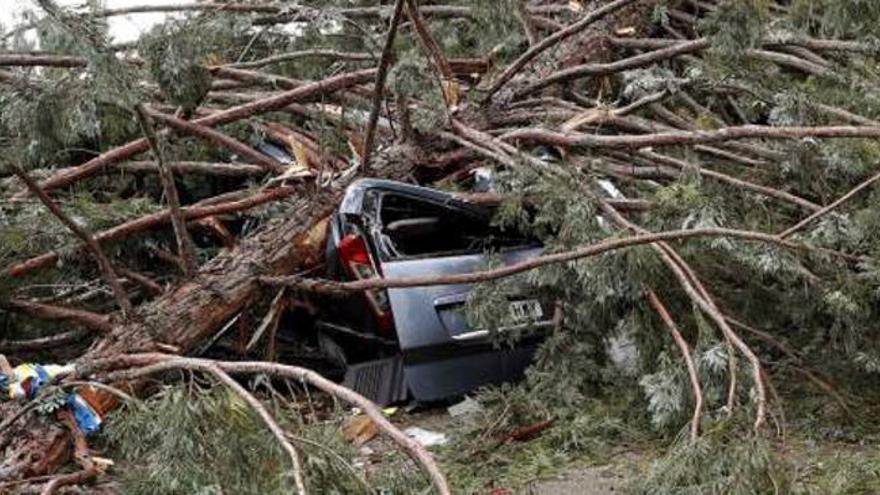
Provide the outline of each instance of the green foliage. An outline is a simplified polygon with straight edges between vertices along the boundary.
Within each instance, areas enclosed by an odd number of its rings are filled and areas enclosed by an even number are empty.
[[[744,439],[738,429],[729,424],[719,424],[714,431],[708,432],[693,443],[683,439],[676,442],[665,456],[652,463],[646,477],[637,483],[634,491],[638,494],[652,494],[661,493],[670,495],[701,494],[749,495],[761,493],[789,493],[791,482],[788,468],[765,440],[755,437]]]
[[[177,493],[213,493],[276,494],[289,493],[292,482],[290,459],[263,423],[241,398],[224,388],[205,388],[194,383],[166,388],[145,402],[128,405],[129,409],[115,414],[101,435],[121,465],[120,481],[123,492],[138,495]],[[422,475],[395,452],[386,448],[379,468],[370,479],[370,490],[360,478],[363,474],[352,465],[358,451],[341,436],[341,418],[331,412],[329,417],[304,424],[297,411],[288,410],[287,406],[276,402],[270,410],[282,426],[291,433],[291,440],[302,453],[309,492],[331,494],[372,493],[403,493],[405,488],[425,484]]]
[[[121,481],[124,492],[135,494],[192,493],[232,490],[238,493],[282,493],[291,482],[289,463],[269,432],[262,427],[242,400],[226,391],[207,391],[199,389],[171,388],[165,390],[146,403],[134,405],[130,411],[117,415],[106,430],[109,443],[119,449],[119,458],[125,465]],[[236,466],[230,470],[222,466]]]
[[[857,453],[845,452],[836,452],[830,459],[826,459],[814,466],[816,471],[812,473],[808,482],[806,492],[810,494],[824,494],[857,495],[880,492],[880,457],[875,453],[861,452]]]
[[[849,38],[855,37],[859,38],[870,37],[876,40],[880,35],[880,5],[871,0],[852,0],[844,2],[833,0],[797,0],[791,3],[790,16],[794,25],[803,30],[820,37]]]
[[[565,411],[563,416],[554,415],[562,412],[543,400],[544,396],[527,385],[490,388],[482,391],[477,397],[484,409],[453,425],[451,442],[438,452],[438,456],[456,493],[478,493],[493,487],[501,487],[521,493],[535,480],[550,478],[577,464],[609,462],[614,452],[644,444],[647,438],[642,416],[637,413],[641,406],[631,387],[621,386],[622,394],[598,399],[583,399],[575,401]],[[506,434],[518,428],[542,422],[554,418],[553,424],[538,437],[527,442],[502,443]]]
[[[51,250],[61,251],[80,244],[72,235],[69,230],[41,205],[30,203],[9,203],[0,205],[0,262],[7,263]],[[95,231],[122,223],[126,220],[158,211],[162,208],[146,198],[119,199],[107,202],[97,202],[87,196],[80,196],[62,203],[62,207],[73,220]]]
[[[722,0],[715,11],[704,20],[701,27],[711,39],[713,50],[728,56],[737,57],[742,56],[744,50],[760,46],[766,32],[766,24],[769,19],[769,0]]]
[[[162,23],[152,30],[150,34],[142,38],[140,42],[144,58],[148,61],[150,73],[157,82],[165,99],[189,112],[196,108],[202,101],[210,90],[211,76],[205,65],[210,50],[205,31],[201,26],[190,23]]]

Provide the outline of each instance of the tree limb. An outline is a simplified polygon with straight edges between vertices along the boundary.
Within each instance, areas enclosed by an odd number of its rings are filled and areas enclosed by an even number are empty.
[[[111,263],[101,249],[99,245],[87,228],[78,224],[65,214],[61,209],[30,176],[30,175],[17,165],[11,164],[12,171],[22,180],[33,195],[37,196],[47,209],[77,237],[81,240],[98,265],[103,278],[111,289],[118,305],[125,317],[131,316],[133,308],[128,296],[119,282],[117,275]]]
[[[372,104],[364,137],[363,154],[361,169],[365,174],[369,174],[372,149],[374,144],[376,127],[384,98],[384,92],[387,74],[392,61],[395,36],[402,16],[403,7],[406,0],[397,0],[391,19],[376,75]]]

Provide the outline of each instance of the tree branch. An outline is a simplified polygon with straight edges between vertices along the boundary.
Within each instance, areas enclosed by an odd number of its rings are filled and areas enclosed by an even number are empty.
[[[153,110],[148,110],[149,116],[174,130],[191,136],[198,137],[238,155],[260,166],[270,173],[281,174],[287,169],[275,160],[255,150],[244,143],[211,128],[193,121],[187,121],[171,115],[166,114]]]
[[[811,249],[805,246],[783,241],[772,235],[758,232],[719,228],[704,228],[706,229],[675,230],[658,233],[639,234],[628,237],[605,240],[597,243],[558,253],[543,255],[502,267],[469,273],[437,276],[432,275],[388,278],[375,278],[346,282],[321,279],[304,279],[298,276],[276,277],[261,277],[260,282],[274,286],[288,286],[314,292],[334,294],[377,289],[415,287],[460,284],[472,284],[507,277],[548,265],[572,261],[593,256],[620,249],[670,240],[680,240],[701,237],[723,237],[769,243],[788,249],[798,250]]]
[[[302,86],[280,94],[250,102],[191,121],[202,126],[213,127],[238,121],[258,114],[281,109],[292,103],[316,96],[331,93],[358,84],[370,81],[375,77],[376,69],[367,69],[334,76]],[[83,178],[87,177],[108,166],[149,150],[149,145],[146,139],[140,139],[111,150],[81,165],[63,170],[41,183],[40,187],[47,191],[67,186]]]
[[[182,215],[184,219],[189,221],[216,215],[232,213],[247,210],[266,203],[284,198],[294,194],[295,189],[291,187],[281,187],[262,191],[257,194],[242,199],[213,204],[207,200],[193,206],[182,209]],[[96,234],[94,239],[98,242],[105,242],[121,239],[137,233],[167,224],[170,220],[170,213],[166,210],[135,219]],[[0,277],[6,276],[19,277],[38,269],[48,266],[56,262],[61,254],[57,251],[52,251],[29,259],[11,266],[0,272]]]
[[[113,266],[87,228],[78,224],[65,214],[61,209],[40,187],[30,176],[30,175],[17,165],[11,164],[12,171],[22,180],[33,195],[37,196],[50,212],[76,236],[80,239],[97,263],[103,278],[114,294],[117,304],[126,318],[133,313],[133,307],[119,281]]]
[[[496,79],[488,90],[487,98],[491,98],[499,90],[517,73],[531,61],[546,50],[564,40],[579,33],[598,20],[626,6],[635,2],[635,0],[615,0],[589,13],[575,23],[545,38],[531,47],[508,66]]]
[[[653,290],[649,289],[647,293],[649,302],[671,333],[675,342],[679,349],[686,364],[691,383],[695,401],[694,410],[690,429],[691,437],[691,441],[694,442],[698,439],[703,406],[703,395],[699,379],[697,368],[690,351],[689,347],[667,309]]]
[[[374,143],[376,128],[383,100],[387,74],[393,58],[393,47],[396,34],[402,15],[403,7],[406,0],[397,0],[390,23],[375,79],[371,110],[369,116],[364,139],[363,156],[361,166],[362,172],[369,175],[372,150]]]
[[[182,216],[179,198],[173,175],[167,166],[163,151],[147,109],[141,102],[134,107],[141,128],[152,150],[158,169],[166,200],[168,204],[170,217],[178,248],[178,252],[183,261],[183,268],[186,276],[190,278],[194,276],[198,270],[198,262],[194,244],[187,229],[185,221]]]
[[[89,374],[106,369],[119,369],[120,365],[132,369],[111,373],[107,378],[111,380],[126,381],[171,369],[184,368],[190,366],[214,366],[228,373],[235,374],[266,374],[290,378],[310,385],[348,403],[358,407],[396,444],[424,469],[429,476],[437,492],[442,495],[449,495],[451,492],[445,477],[428,451],[418,443],[404,434],[387,419],[378,406],[358,393],[337,384],[306,368],[263,362],[229,362],[187,358],[157,354],[137,354],[120,356],[94,361],[83,366],[83,374]]]
[[[47,320],[71,322],[97,333],[109,333],[112,329],[112,325],[108,316],[88,311],[51,305],[33,301],[27,301],[19,299],[11,299],[2,305],[9,309],[27,314],[33,317]],[[0,346],[5,345],[0,341]]]

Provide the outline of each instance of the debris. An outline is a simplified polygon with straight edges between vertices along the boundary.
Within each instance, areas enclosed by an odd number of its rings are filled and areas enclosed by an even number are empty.
[[[399,409],[398,407],[388,407],[382,410],[383,413],[386,417],[390,417],[396,414]]]
[[[97,432],[100,428],[102,422],[102,418],[89,402],[77,393],[71,393],[68,397],[67,404],[73,414],[77,426],[84,435],[89,436]]]
[[[425,447],[430,447],[438,445],[445,445],[448,441],[446,434],[431,431],[418,427],[414,426],[403,430],[406,435]]]
[[[545,430],[551,427],[554,423],[556,419],[547,420],[524,426],[513,430],[505,434],[501,435],[497,442],[496,446],[504,445],[515,441],[518,442],[526,442],[538,437]]]
[[[460,402],[449,407],[447,410],[450,416],[454,418],[457,418],[474,414],[483,411],[482,405],[477,401],[469,397],[465,397],[465,399]]]
[[[360,446],[372,440],[378,433],[378,427],[368,416],[361,414],[349,419],[343,428],[343,435],[345,439],[357,446]]]
[[[33,399],[43,387],[52,383],[59,377],[69,374],[75,371],[74,365],[45,365],[30,363],[25,363],[14,368],[10,376],[3,375],[4,377],[0,382],[0,389],[12,400],[20,401]]]

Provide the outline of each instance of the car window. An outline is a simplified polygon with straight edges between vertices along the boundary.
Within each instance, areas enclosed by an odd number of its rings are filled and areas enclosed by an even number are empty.
[[[512,230],[504,230],[491,225],[491,212],[457,207],[453,204],[441,204],[401,194],[384,194],[381,199],[379,213],[381,243],[387,256],[391,258],[443,256],[505,250],[537,244],[533,241]]]

